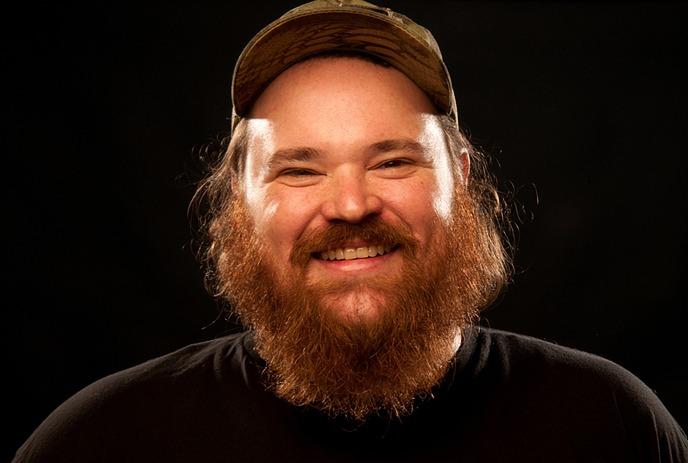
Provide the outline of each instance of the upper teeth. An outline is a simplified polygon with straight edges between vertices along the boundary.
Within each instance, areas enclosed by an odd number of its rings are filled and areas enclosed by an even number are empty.
[[[321,259],[326,260],[349,260],[372,257],[379,255],[383,255],[391,250],[392,245],[372,245],[374,246],[369,246],[353,248],[338,248],[321,252],[320,255]]]

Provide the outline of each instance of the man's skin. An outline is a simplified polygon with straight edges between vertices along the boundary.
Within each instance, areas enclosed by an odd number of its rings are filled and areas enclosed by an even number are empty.
[[[358,223],[371,218],[377,218],[392,225],[406,224],[420,244],[421,256],[442,221],[449,220],[456,181],[465,185],[469,167],[468,157],[464,154],[456,163],[452,162],[434,107],[426,95],[400,71],[351,57],[330,57],[312,59],[294,66],[283,73],[267,87],[254,105],[248,121],[248,145],[245,174],[239,187],[257,231],[266,243],[271,266],[277,275],[286,275],[293,270],[289,258],[294,242],[304,233],[325,229],[334,222]],[[379,256],[375,252],[377,243],[356,241],[339,250],[322,249],[335,252],[335,260],[323,260],[325,254],[311,258],[306,269],[306,277],[311,284],[347,282],[346,290],[323,302],[331,311],[352,323],[373,323],[385,308],[388,296],[365,286],[365,282],[380,276],[399,276],[403,261],[402,254],[394,251]],[[351,257],[355,249],[361,255],[366,252],[358,248],[366,248],[373,257],[340,260],[343,255]]]

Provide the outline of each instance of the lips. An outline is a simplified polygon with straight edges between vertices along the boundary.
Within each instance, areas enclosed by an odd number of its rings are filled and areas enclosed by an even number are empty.
[[[346,247],[340,247],[331,249],[317,253],[317,255],[320,259],[329,261],[338,260],[345,260],[364,259],[386,254],[392,250],[395,247],[391,245],[368,245],[370,246]]]
[[[372,219],[358,224],[353,224],[337,221],[323,229],[314,229],[303,233],[296,241],[290,256],[290,261],[295,267],[305,269],[314,261],[319,262],[331,269],[358,268],[365,262],[369,264],[377,262],[382,263],[400,251],[410,255],[415,255],[418,249],[418,242],[405,224],[390,224],[378,219]],[[351,266],[357,262],[357,266]]]

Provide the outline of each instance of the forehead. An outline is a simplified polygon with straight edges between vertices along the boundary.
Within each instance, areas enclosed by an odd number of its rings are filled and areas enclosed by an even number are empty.
[[[385,67],[355,57],[321,57],[302,62],[290,68],[279,76],[268,86],[255,103],[249,117],[249,125],[260,130],[249,130],[254,136],[259,135],[265,141],[265,129],[270,131],[270,137],[275,149],[285,148],[295,144],[312,146],[325,150],[329,148],[352,148],[361,144],[365,145],[389,138],[417,138],[422,131],[426,118],[437,112],[429,99],[416,85],[401,72],[392,67]]]

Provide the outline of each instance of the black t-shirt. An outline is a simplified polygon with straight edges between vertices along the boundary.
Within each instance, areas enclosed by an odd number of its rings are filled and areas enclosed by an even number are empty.
[[[688,462],[688,445],[685,434],[651,390],[624,368],[601,358],[520,335],[472,326],[465,331],[462,345],[446,377],[430,397],[421,399],[413,414],[400,420],[379,416],[361,426],[327,418],[313,409],[293,407],[265,390],[260,380],[263,364],[252,348],[252,334],[247,332],[191,346],[99,380],[76,394],[53,412],[17,452],[16,462],[182,462],[367,461],[557,462]]]

